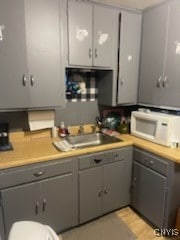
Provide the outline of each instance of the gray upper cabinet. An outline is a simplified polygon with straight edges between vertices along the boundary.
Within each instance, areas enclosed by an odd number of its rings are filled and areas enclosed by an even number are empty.
[[[114,53],[116,45],[117,44],[113,44],[119,40],[115,37],[117,32],[118,22],[116,17],[118,12],[113,8],[106,6],[93,4],[88,2],[77,1],[73,0],[68,0],[68,32],[69,54],[68,52],[69,60],[69,65],[89,66],[104,67],[112,68],[114,65]]]
[[[180,97],[178,89],[180,88],[179,73],[180,75],[179,63],[180,65],[180,32],[179,27],[180,17],[179,13],[180,9],[180,5],[179,1],[174,0],[164,4],[146,11],[143,15],[143,23],[142,46],[141,67],[140,74],[139,97],[139,103],[168,107],[179,108]]]
[[[56,106],[60,106],[63,102],[63,91],[61,92],[62,87],[63,89],[64,76],[62,73],[60,55],[61,57],[60,46],[60,0],[26,0],[26,33],[27,43],[28,63],[29,71],[30,101],[29,106],[33,108],[40,107]]]
[[[169,24],[168,31],[168,38],[167,45],[166,62],[164,75],[163,90],[163,97],[162,101],[164,106],[172,106],[176,108],[180,108],[180,96],[179,92],[180,86],[180,30],[179,26],[180,20],[180,1],[176,0],[172,2],[171,1],[170,6]]]
[[[14,1],[8,0],[1,0],[0,3],[0,66],[0,109],[11,108],[26,107],[28,103],[28,89],[25,85],[27,84],[25,79],[28,72],[27,59],[26,44],[25,23],[24,0],[18,0]]]
[[[94,35],[93,50],[93,66],[105,67],[109,67],[113,68],[114,66],[114,56],[116,56],[117,49],[116,47],[118,40],[118,38],[116,38],[116,34],[118,25],[117,19],[118,11],[115,9],[111,8],[107,6],[98,5],[94,5],[94,18],[93,22],[94,26],[94,32],[93,37]]]
[[[119,68],[118,85],[117,104],[133,104],[137,103],[137,91],[138,87],[139,67],[140,44],[141,40],[141,14],[131,12],[123,11],[122,10],[120,20],[120,30],[119,63]]]
[[[118,10],[118,14],[115,16],[117,23],[115,37],[112,50],[113,51],[114,59],[113,71],[104,71],[98,72],[98,100],[99,104],[107,105],[111,106],[136,104],[137,102],[138,79],[139,75],[139,59],[140,51],[141,29],[141,20],[142,16],[141,13],[134,12],[132,11]],[[119,41],[115,41],[118,37]]]
[[[13,1],[7,0],[2,0],[0,3],[0,25],[2,29],[1,32],[2,37],[0,41],[0,70],[1,74],[0,79],[1,84],[0,93],[0,109],[19,108],[54,107],[63,105],[64,97],[64,90],[63,86],[64,82],[64,75],[62,69],[60,46],[61,48],[60,21],[60,0],[36,0],[17,0]]]
[[[72,65],[82,65],[91,66],[92,64],[92,22],[93,6],[91,3],[81,2],[70,0],[72,1],[68,1],[68,28],[69,50],[69,64]]]
[[[139,94],[139,103],[153,104],[157,105],[161,105],[161,93],[162,89],[161,86],[161,82],[163,77],[165,54],[167,31],[169,5],[165,4],[149,10],[143,13],[143,21],[142,38],[141,61],[140,75]]]

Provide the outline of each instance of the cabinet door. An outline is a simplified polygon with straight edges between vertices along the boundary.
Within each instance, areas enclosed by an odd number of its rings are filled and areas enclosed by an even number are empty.
[[[75,200],[74,195],[74,189],[72,173],[67,174],[42,181],[41,182],[41,196],[43,216],[44,223],[51,226],[55,231],[59,233],[61,231],[71,227],[74,225],[74,217],[75,219],[74,212],[74,204]]]
[[[30,183],[32,184],[27,184],[19,186],[6,189],[1,191],[1,194],[3,206],[4,220],[6,235],[8,234],[12,224],[17,221],[29,220],[36,221],[40,221],[40,217],[39,215],[40,211],[39,192],[39,185],[35,183]]]
[[[126,166],[126,160],[122,160],[114,163],[108,164],[103,166],[103,197],[103,213],[109,212],[118,208],[125,206],[129,204],[130,192],[130,182],[127,181],[126,173],[126,169],[125,164]],[[127,195],[128,192],[128,197]]]
[[[17,108],[26,107],[28,102],[28,87],[25,78],[27,78],[27,71],[28,73],[27,62],[26,46],[25,35],[25,27],[24,4],[24,0],[18,0],[14,1],[8,0],[1,0],[0,3],[0,54],[0,84],[1,82],[0,91],[0,109]]]
[[[83,170],[79,172],[79,213],[80,223],[82,223],[97,217],[101,215],[102,213],[102,198],[103,194],[102,189],[102,168],[101,166],[93,168],[84,170]]]
[[[30,103],[29,107],[33,108],[37,107],[60,106],[62,102],[61,88],[64,81],[60,74],[61,67],[60,56],[60,18],[59,14],[60,8],[58,0],[26,0],[26,25],[27,41],[28,59],[28,63],[30,75]]]
[[[166,199],[167,181],[167,177],[165,177],[143,166],[136,162],[134,163],[133,178],[133,185],[132,198],[131,205],[137,210],[145,217],[151,221],[154,225],[160,228],[163,228],[164,219],[165,207]]]
[[[161,96],[162,92],[162,88],[161,86],[163,75],[165,60],[165,51],[167,35],[167,26],[168,20],[169,4],[164,4],[154,8],[146,11],[143,15],[142,43],[141,54],[140,80],[139,87],[139,103],[158,105],[161,105],[162,101],[162,97]]]
[[[0,239],[3,240],[4,240],[4,230],[3,219],[3,215],[1,205],[0,207]]]
[[[72,65],[77,65],[92,66],[92,58],[93,54],[92,49],[92,25],[93,21],[92,17],[93,11],[93,7],[91,3],[84,2],[80,1],[70,0],[68,2],[68,26],[69,48],[69,64]]]
[[[180,55],[180,30],[179,26],[180,20],[180,2],[177,0],[176,1],[172,1],[170,4],[170,10],[169,21],[168,34],[167,51],[166,64],[163,87],[163,105],[166,106],[170,106],[179,108],[180,106],[180,96],[179,92],[180,86]]]
[[[117,102],[118,104],[135,103],[137,102],[138,74],[139,70],[139,57],[140,51],[141,29],[141,14],[137,14],[123,11],[121,12],[120,25],[120,39],[119,62],[118,91]]]
[[[93,60],[93,64],[94,66],[107,67],[114,67],[114,62],[118,63],[117,62],[117,58],[116,60],[118,45],[117,47],[118,39],[118,26],[119,12],[115,9],[112,8],[108,6],[96,5],[94,3],[94,35],[93,56],[94,56]]]

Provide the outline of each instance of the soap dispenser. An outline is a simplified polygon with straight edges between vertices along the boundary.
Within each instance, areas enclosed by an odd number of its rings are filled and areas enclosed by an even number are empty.
[[[59,137],[63,138],[66,137],[66,136],[68,133],[67,129],[65,127],[65,123],[63,122],[61,122],[59,128],[59,132],[58,133]]]

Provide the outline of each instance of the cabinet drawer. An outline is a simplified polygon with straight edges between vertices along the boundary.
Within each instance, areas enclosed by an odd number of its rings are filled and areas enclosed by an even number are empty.
[[[135,160],[140,163],[166,176],[168,175],[169,165],[169,163],[159,157],[157,157],[149,153],[147,153],[138,149],[134,149],[134,160]]]
[[[13,168],[7,169],[2,171],[0,175],[0,189],[25,183],[47,178],[54,176],[72,172],[73,168],[73,161],[72,159],[68,159],[66,160],[57,160],[46,163],[35,164],[31,165]]]
[[[126,147],[128,148],[123,148],[110,150],[95,154],[87,154],[89,155],[79,157],[79,169],[81,169],[93,167],[101,165],[110,163],[111,162],[121,161],[127,159],[132,159],[132,148],[130,147]]]
[[[92,167],[99,166],[103,164],[111,157],[111,153],[100,153],[98,154],[91,154],[84,156],[79,157],[79,169],[83,169]]]
[[[90,155],[79,157],[79,169],[83,169],[97,166],[102,165],[103,162],[106,156],[104,155],[106,154],[90,154]]]
[[[120,148],[122,149],[114,150],[113,149],[112,155],[113,161],[122,161],[128,158],[129,154],[127,153],[131,152],[132,154],[132,148]]]

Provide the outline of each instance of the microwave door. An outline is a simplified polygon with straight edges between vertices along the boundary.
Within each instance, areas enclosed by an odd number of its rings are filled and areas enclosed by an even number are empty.
[[[141,118],[137,117],[136,116],[135,125],[135,132],[137,135],[146,139],[153,140],[155,139],[157,130],[157,120],[139,117]]]

